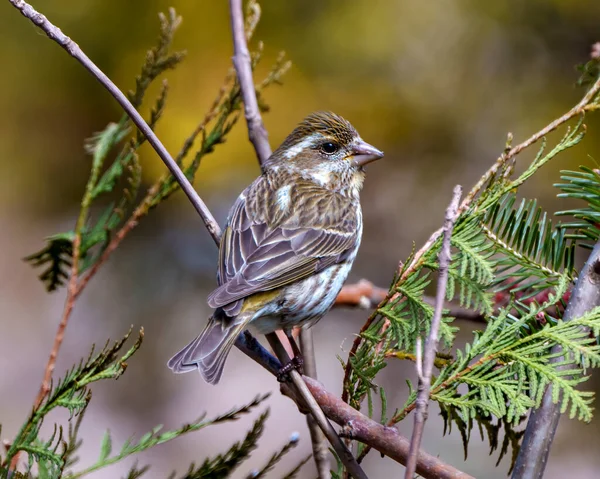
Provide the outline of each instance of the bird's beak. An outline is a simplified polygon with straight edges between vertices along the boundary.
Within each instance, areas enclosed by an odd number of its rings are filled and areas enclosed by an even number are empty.
[[[371,145],[365,142],[362,139],[355,143],[354,143],[351,149],[352,153],[350,159],[353,165],[357,167],[362,167],[371,162],[380,159],[384,156],[383,152]]]

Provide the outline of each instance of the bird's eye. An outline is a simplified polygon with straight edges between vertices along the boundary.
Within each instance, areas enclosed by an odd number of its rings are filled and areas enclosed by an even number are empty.
[[[339,148],[339,147],[336,143],[330,142],[324,142],[320,147],[323,152],[327,154],[332,154],[336,152]]]

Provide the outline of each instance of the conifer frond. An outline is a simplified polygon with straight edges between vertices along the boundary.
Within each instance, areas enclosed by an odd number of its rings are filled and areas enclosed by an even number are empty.
[[[91,396],[89,385],[94,382],[105,379],[116,379],[124,372],[127,366],[126,362],[140,347],[143,336],[143,330],[141,330],[137,340],[124,354],[120,355],[120,351],[129,337],[131,331],[120,340],[111,345],[107,342],[105,346],[99,353],[95,354],[93,348],[87,359],[82,361],[67,372],[64,377],[55,384],[38,408],[34,409],[21,428],[7,452],[4,460],[7,464],[20,451],[27,453],[30,463],[42,464],[49,471],[62,471],[67,463],[73,463],[73,455],[78,446],[76,439],[79,423],[73,428],[69,428],[68,441],[63,440],[62,428],[55,426],[54,432],[48,441],[42,441],[39,437],[40,429],[45,417],[54,409],[60,407],[67,409],[72,417],[85,411]],[[59,477],[55,475],[50,477]]]
[[[289,451],[297,446],[299,441],[299,436],[297,433],[293,433],[289,440],[285,443],[283,447],[272,455],[267,462],[260,470],[254,471],[247,475],[245,479],[260,479],[265,478],[267,473],[275,467],[275,466]]]
[[[459,430],[463,444],[464,459],[466,460],[468,456],[468,446],[473,429],[477,427],[479,431],[481,440],[487,440],[490,446],[489,455],[491,455],[500,447],[496,466],[498,466],[502,460],[508,453],[510,448],[510,465],[508,475],[512,472],[519,451],[521,439],[525,431],[521,430],[517,430],[516,427],[521,424],[525,417],[524,415],[517,426],[503,418],[496,418],[489,416],[484,416],[478,413],[468,421],[464,421],[459,411],[454,406],[440,404],[440,409],[441,415],[444,421],[444,435],[449,434],[454,426]],[[502,443],[500,445],[500,435],[503,433]]]
[[[582,207],[558,212],[555,214],[571,216],[577,220],[563,225],[562,227],[570,230],[567,236],[577,241],[580,246],[591,249],[593,245],[600,237],[600,170],[584,166],[580,166],[580,171],[561,171],[561,179],[566,183],[561,183],[553,185],[563,191],[557,196],[561,198],[569,198],[585,201],[586,205]]]
[[[568,281],[563,279],[549,301],[541,305],[532,305],[517,318],[507,312],[491,320],[485,332],[476,335],[473,342],[457,353],[457,360],[441,371],[432,388],[432,399],[456,407],[465,421],[479,413],[504,418],[509,422],[515,422],[533,406],[538,406],[546,384],[551,383],[553,387],[554,401],[558,402],[560,394],[563,413],[568,409],[570,416],[587,421],[591,419],[591,393],[579,391],[574,387],[587,379],[582,373],[585,368],[600,366],[600,347],[589,334],[588,330],[597,331],[600,327],[600,310],[596,310],[567,323],[561,321],[547,324],[538,330],[526,330],[522,326],[542,312],[555,305],[566,289]],[[550,353],[550,347],[556,344],[562,345],[565,357],[559,360]],[[457,395],[456,389],[459,384],[466,384],[470,390],[465,395]],[[510,309],[519,307],[514,303]]]
[[[481,226],[487,237],[494,246],[494,251],[497,255],[494,260],[496,276],[493,286],[496,291],[506,290],[511,293],[524,292],[519,295],[521,299],[533,296],[542,290],[554,287],[562,274],[566,274],[571,278],[575,275],[574,266],[575,241],[567,233],[563,225],[553,223],[538,205],[536,200],[523,200],[516,206],[516,194],[511,192],[502,197],[497,204],[490,207],[483,218]]]
[[[265,422],[269,414],[268,410],[255,421],[253,426],[248,432],[242,441],[234,443],[226,453],[218,455],[211,459],[207,459],[199,466],[192,465],[186,474],[179,479],[226,479],[243,461],[247,459],[252,451],[257,448],[259,439],[264,431]]]
[[[106,432],[101,443],[100,456],[94,464],[80,471],[67,474],[64,479],[75,479],[85,476],[90,473],[114,464],[128,457],[153,447],[170,441],[188,433],[197,431],[213,425],[236,420],[243,414],[247,414],[265,400],[270,394],[256,397],[253,401],[241,407],[235,408],[228,412],[206,421],[203,416],[198,419],[175,430],[160,432],[163,426],[157,426],[143,436],[137,441],[130,439],[126,441],[118,453],[112,455],[112,441],[109,431]],[[247,441],[236,443],[222,458],[230,454],[242,459],[243,454],[247,454],[254,448]],[[148,468],[137,469],[137,465],[133,470],[138,477],[145,472]],[[268,415],[268,412],[261,416],[257,422],[261,422],[261,428]],[[257,440],[263,430],[256,433],[256,423],[254,429]],[[189,477],[203,477],[193,475]],[[213,473],[219,469],[214,468]]]
[[[182,17],[178,16],[174,8],[169,8],[167,16],[163,13],[159,13],[160,28],[160,32],[155,46],[146,53],[146,57],[141,69],[140,73],[136,78],[136,86],[134,90],[128,92],[129,101],[137,108],[141,105],[145,94],[148,88],[155,79],[168,69],[173,69],[182,61],[187,52],[181,51],[171,53],[170,50],[175,33],[182,21]]]

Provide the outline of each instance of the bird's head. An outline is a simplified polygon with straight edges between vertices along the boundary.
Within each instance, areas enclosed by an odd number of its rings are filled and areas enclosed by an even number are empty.
[[[364,165],[383,157],[383,152],[363,140],[353,126],[345,119],[331,112],[316,112],[305,118],[291,133],[269,159],[265,166],[269,168],[283,168],[300,173],[304,177],[311,178],[325,185],[331,183],[357,183],[359,190],[364,176]]]

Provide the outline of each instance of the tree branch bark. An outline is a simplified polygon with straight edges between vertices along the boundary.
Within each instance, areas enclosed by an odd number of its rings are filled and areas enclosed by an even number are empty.
[[[548,386],[544,394],[540,407],[531,412],[512,476],[513,479],[542,479],[551,447],[557,428],[560,417],[560,404],[554,403],[552,399],[552,386]],[[566,322],[582,316],[592,309],[600,305],[600,240],[595,246],[578,278],[572,293],[562,320]],[[562,361],[562,347],[555,345],[550,353],[559,355],[551,360],[557,362]]]
[[[247,43],[242,5],[242,0],[230,0],[230,17],[234,51],[233,62],[237,75],[243,100],[249,139],[254,147],[261,168],[272,152],[268,139],[268,134],[264,126],[258,105],[252,70],[251,59]],[[347,467],[360,477],[364,474],[349,450],[339,447],[344,445],[324,416],[319,420],[318,416],[321,410],[314,410],[312,415],[307,415],[307,423],[310,433],[314,452],[313,456],[318,470],[320,479],[330,479],[330,473],[328,457],[329,453],[324,434],[328,438],[340,457]],[[309,330],[301,328],[300,333],[303,354],[309,376],[316,377],[316,361],[312,336]],[[293,380],[295,385],[300,388],[305,387],[302,381]],[[314,406],[313,401],[307,401],[308,407]],[[253,4],[254,8],[259,8],[257,4]],[[324,428],[322,433],[318,428]],[[307,389],[304,393],[310,394]]]
[[[383,425],[371,419],[347,404],[335,395],[327,391],[321,383],[314,379],[304,376],[302,378],[313,396],[327,417],[345,430],[350,438],[361,442],[377,450],[400,464],[405,465],[409,455],[410,444],[408,439],[399,434],[396,428]],[[427,479],[473,479],[471,476],[449,465],[438,458],[421,451],[418,456],[416,469],[417,473]],[[236,343],[238,348],[270,373],[276,376],[281,367],[281,363],[254,338],[250,335],[240,335]],[[282,393],[295,401],[301,411],[307,413],[304,405],[287,383],[282,383],[281,387]]]
[[[319,479],[331,479],[331,466],[329,458],[329,452],[326,440],[315,419],[311,416],[307,415],[307,422],[311,438],[314,459]],[[304,360],[304,371],[307,376],[316,380],[317,378],[317,369],[312,329],[308,328],[300,328],[300,345]]]
[[[427,418],[432,372],[436,355],[439,337],[439,333],[446,293],[448,277],[448,272],[451,260],[451,237],[457,214],[458,207],[462,190],[461,186],[455,186],[452,199],[447,209],[443,230],[443,241],[439,256],[439,271],[434,312],[430,327],[429,334],[426,341],[423,361],[421,361],[421,341],[417,342],[416,349],[416,365],[418,376],[418,390],[413,430],[410,445],[410,452],[406,466],[405,479],[412,479],[414,475],[425,422]]]
[[[247,46],[247,42],[244,25],[244,17],[242,7],[242,0],[229,0],[230,10],[231,26],[233,37],[234,55],[232,59],[238,78],[240,85],[244,106],[245,117],[247,124],[249,139],[255,149],[261,167],[267,159],[271,156],[271,150],[268,139],[268,135],[263,123],[258,104],[253,79],[250,54]]]

